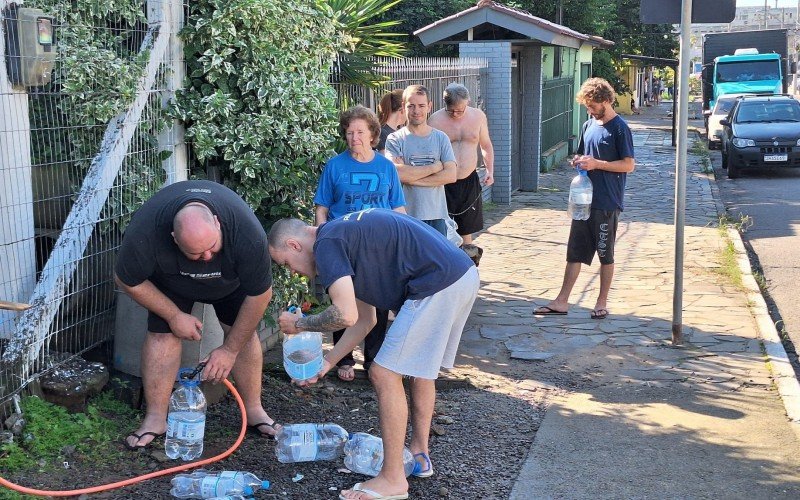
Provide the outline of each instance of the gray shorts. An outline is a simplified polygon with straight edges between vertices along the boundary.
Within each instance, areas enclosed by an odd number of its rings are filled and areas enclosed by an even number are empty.
[[[478,292],[480,281],[477,268],[473,266],[457,281],[443,290],[423,299],[405,301],[388,331],[383,344],[374,362],[394,372],[404,375],[427,379],[437,379],[440,367],[452,368],[464,326],[467,320]]]

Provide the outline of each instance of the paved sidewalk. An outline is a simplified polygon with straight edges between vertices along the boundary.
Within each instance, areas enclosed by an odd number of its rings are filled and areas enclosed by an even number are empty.
[[[610,317],[601,321],[589,319],[599,285],[598,264],[584,268],[571,296],[572,306],[567,316],[533,317],[532,310],[557,295],[562,279],[569,222],[564,211],[572,171],[563,167],[543,176],[539,193],[516,193],[510,206],[495,207],[487,216],[487,229],[475,240],[485,251],[480,268],[483,286],[462,340],[462,362],[504,363],[515,357],[528,364],[530,390],[552,390],[552,400],[510,497],[514,499],[555,498],[800,498],[800,441],[772,379],[759,336],[759,303],[748,297],[747,289],[719,272],[728,235],[719,230],[711,177],[703,172],[700,158],[690,156],[686,210],[683,332],[688,342],[681,349],[671,346],[674,233],[674,154],[668,129],[653,128],[652,116],[628,120],[633,127],[638,169],[629,177],[625,211],[619,226],[615,276],[609,302]]]

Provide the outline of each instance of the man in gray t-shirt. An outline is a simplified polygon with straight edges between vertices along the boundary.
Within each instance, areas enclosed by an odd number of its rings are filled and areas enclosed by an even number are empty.
[[[448,135],[428,125],[427,120],[431,107],[430,94],[423,85],[410,85],[403,93],[403,102],[406,112],[407,126],[389,135],[386,142],[386,156],[395,163],[403,186],[408,214],[430,225],[446,236],[447,232],[446,221],[448,214],[444,186],[457,180],[457,167],[453,150]]]

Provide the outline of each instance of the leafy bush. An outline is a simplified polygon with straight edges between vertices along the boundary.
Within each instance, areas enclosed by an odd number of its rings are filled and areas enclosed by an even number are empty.
[[[333,152],[331,147],[336,136],[336,118],[335,94],[328,82],[331,61],[343,43],[329,7],[311,0],[291,0],[276,2],[269,0],[200,0],[190,4],[189,19],[183,33],[189,81],[177,97],[173,113],[187,125],[186,135],[192,146],[197,162],[193,167],[194,176],[205,176],[204,167],[217,167],[224,183],[242,196],[265,225],[286,216],[311,217],[313,192],[321,168]],[[281,308],[303,288],[301,280],[290,278],[284,269],[276,271],[273,304]]]
[[[147,51],[139,53],[148,26],[140,0],[28,0],[24,6],[40,8],[56,18],[56,37],[57,63],[51,83],[30,95],[31,151],[33,164],[47,169],[35,169],[34,187],[37,200],[58,196],[69,197],[78,190],[92,161],[97,154],[109,121],[126,110],[133,102],[149,55]],[[136,191],[113,190],[101,220],[101,230],[120,229],[126,224],[132,211],[143,203],[166,178],[160,164],[165,156],[132,154],[126,158],[127,167],[120,172],[122,185],[137,185]],[[157,102],[146,108],[137,130],[139,141],[157,149],[157,131],[165,124],[157,112]],[[45,220],[36,220],[38,227],[60,228],[66,214],[44,213]]]

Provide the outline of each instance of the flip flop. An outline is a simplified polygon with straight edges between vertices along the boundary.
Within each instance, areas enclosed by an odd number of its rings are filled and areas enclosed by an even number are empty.
[[[142,434],[131,433],[123,439],[123,443],[128,450],[133,451],[137,451],[141,449],[146,449],[157,439],[165,436],[166,432],[158,433],[150,431],[146,431],[141,433]],[[131,445],[127,440],[131,437],[135,437],[137,444],[144,436],[152,436],[153,438],[151,441],[143,445]]]
[[[337,377],[341,380],[347,382],[352,382],[355,378],[355,373],[354,366],[350,365],[345,365],[337,367]],[[348,371],[350,378],[341,376],[342,370]]]
[[[606,308],[601,308],[599,309],[593,310],[591,313],[591,318],[599,320],[604,319],[608,316],[609,312]]]
[[[536,315],[548,316],[549,315],[567,315],[567,311],[558,311],[551,308],[547,306],[542,306],[534,310],[533,314]]]
[[[248,432],[256,434],[261,437],[274,439],[276,436],[278,431],[281,426],[277,422],[273,421],[272,423],[264,422],[259,423],[247,426]],[[269,427],[275,431],[275,434],[270,434],[261,430],[263,426]]]
[[[401,494],[397,495],[388,495],[384,496],[379,493],[369,489],[362,486],[362,483],[356,483],[351,489],[351,491],[365,493],[373,498],[369,500],[405,500],[409,498],[408,493]],[[347,500],[349,499],[342,494],[338,495],[340,500]]]
[[[417,457],[422,457],[425,462],[425,468],[423,469],[415,467],[413,473],[412,471],[412,476],[420,478],[424,478],[431,477],[434,473],[430,459],[427,453],[422,452],[413,455],[416,462]]]

